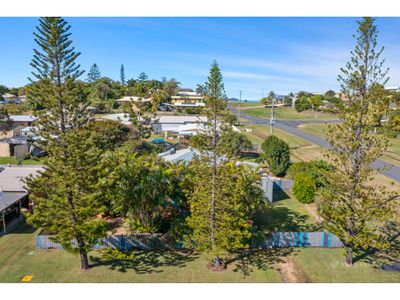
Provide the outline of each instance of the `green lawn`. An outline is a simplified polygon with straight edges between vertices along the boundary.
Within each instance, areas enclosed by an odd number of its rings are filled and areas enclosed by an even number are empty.
[[[305,249],[303,248],[293,256],[294,263],[300,267],[312,282],[336,283],[347,282],[362,282],[366,283],[379,282],[385,282],[400,283],[400,272],[389,271],[385,271],[375,268],[371,265],[363,261],[359,261],[355,263],[354,267],[345,267],[344,262],[345,258],[341,249],[327,249],[311,248]]]
[[[275,118],[279,120],[326,120],[337,119],[337,116],[335,114],[324,112],[319,112],[315,113],[310,110],[301,112],[297,112],[294,108],[290,107],[278,107],[274,109],[275,113]],[[269,119],[271,115],[271,108],[246,108],[248,109],[243,109],[243,113],[251,116],[265,119]],[[317,116],[317,118],[314,117]]]
[[[301,138],[274,127],[273,133],[278,137],[287,142],[291,148],[291,155],[293,161],[308,161],[316,159],[321,159],[323,151],[322,147],[309,142]],[[263,142],[269,134],[269,125],[262,125],[246,124],[241,126],[241,129],[248,128],[252,128],[252,133],[243,132],[251,141],[255,145],[260,149],[260,147]]]
[[[12,157],[0,157],[0,164],[18,164],[18,160],[16,158]],[[26,159],[22,161],[23,166],[24,165],[39,165],[43,164],[38,160],[30,159]]]
[[[246,107],[261,106],[260,102],[243,102],[243,100],[240,104],[240,106],[241,108]],[[229,103],[234,107],[238,107],[239,106],[239,102],[237,101],[233,101]]]
[[[184,256],[171,252],[137,252],[133,260],[118,261],[101,259],[96,251],[91,253],[91,268],[87,271],[80,271],[79,266],[79,257],[63,250],[44,250],[38,251],[35,246],[34,237],[38,232],[26,225],[21,225],[16,231],[0,238],[0,283],[9,282],[20,282],[25,275],[33,275],[32,282],[95,282],[99,283],[112,282],[282,282],[281,276],[274,263],[284,257],[290,258],[295,264],[312,282],[400,282],[400,273],[381,271],[364,262],[357,262],[354,268],[345,267],[341,249],[323,249],[319,248],[301,249],[275,249],[262,250],[243,260],[234,261],[230,263],[227,270],[222,272],[212,272],[206,267],[208,259],[206,255],[193,254]],[[304,206],[286,195],[280,195],[280,200],[274,204],[274,210],[265,205],[265,211],[260,217],[273,228],[285,231],[313,230],[313,219]]]
[[[88,271],[80,271],[79,266],[79,257],[63,250],[56,250],[38,251],[35,247],[34,237],[35,233],[27,226],[21,226],[18,231],[0,238],[0,282],[20,282],[25,275],[33,275],[32,282],[157,282],[281,282],[279,272],[272,268],[271,262],[273,250],[260,254],[253,262],[244,264],[249,268],[249,276],[238,269],[243,265],[238,262],[233,262],[225,272],[212,272],[207,269],[207,256],[194,254],[187,256],[183,256],[169,252],[138,252],[136,257],[133,261],[117,262],[91,259],[92,268]],[[96,257],[96,252],[90,254]]]
[[[390,144],[388,149],[384,154],[381,159],[393,164],[393,165],[400,166],[400,138],[394,138],[390,139]],[[325,123],[321,123],[323,124],[303,124],[299,126],[299,130],[300,129],[306,132],[320,137],[325,138],[325,135],[324,130],[327,130],[329,124]]]

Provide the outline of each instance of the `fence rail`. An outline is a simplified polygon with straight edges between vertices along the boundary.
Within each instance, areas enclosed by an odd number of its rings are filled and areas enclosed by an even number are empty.
[[[336,236],[330,233],[322,232],[279,232],[271,234],[271,236],[258,246],[265,248],[301,247],[312,247],[335,248],[342,247],[342,244]],[[176,245],[171,245],[163,234],[140,234],[132,236],[126,235],[111,235],[98,241],[94,244],[93,249],[96,250],[109,247],[123,251],[135,249],[145,250],[149,250],[173,248],[180,248],[182,244]],[[36,238],[36,245],[38,249],[63,249],[62,245],[53,241],[49,235],[38,235]],[[76,245],[76,242],[72,240],[72,245]]]

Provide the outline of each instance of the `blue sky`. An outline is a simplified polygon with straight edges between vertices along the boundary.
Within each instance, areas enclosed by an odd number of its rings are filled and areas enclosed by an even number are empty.
[[[73,44],[82,54],[78,59],[83,69],[88,70],[93,63],[97,63],[103,76],[119,79],[120,64],[124,64],[127,78],[135,78],[141,72],[147,73],[150,78],[173,77],[182,83],[182,87],[195,87],[206,80],[211,62],[216,59],[221,67],[228,96],[237,98],[241,89],[243,99],[260,99],[263,88],[265,93],[272,89],[279,94],[304,90],[315,92],[321,92],[330,89],[338,90],[337,76],[340,67],[344,66],[355,43],[352,35],[357,29],[356,18],[66,18],[71,26]],[[31,71],[30,63],[35,45],[32,34],[38,22],[36,18],[0,18],[0,82],[8,86],[19,86],[25,84]],[[386,65],[390,67],[389,75],[391,79],[387,85],[400,85],[400,18],[379,18],[376,23],[380,32],[379,43],[385,46],[384,56],[387,60]]]

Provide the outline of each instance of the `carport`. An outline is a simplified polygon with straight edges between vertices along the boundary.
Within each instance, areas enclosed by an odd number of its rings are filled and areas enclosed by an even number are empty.
[[[9,221],[11,222],[15,217],[19,217],[19,219],[22,219],[22,204],[27,196],[27,192],[4,192],[0,188],[0,214],[2,221],[2,232],[0,229],[0,234],[7,234],[7,214],[11,217]]]
[[[4,166],[0,171],[0,216],[1,220],[0,229],[0,235],[9,232],[16,223],[24,217],[21,212],[23,206],[29,208],[28,197],[28,192],[25,186],[24,179],[31,175],[36,176],[44,169],[40,166]]]

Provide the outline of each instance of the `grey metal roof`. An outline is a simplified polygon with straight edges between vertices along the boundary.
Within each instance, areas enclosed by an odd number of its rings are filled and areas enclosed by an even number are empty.
[[[26,196],[28,194],[25,192],[0,192],[0,212],[1,212],[9,207],[15,203],[19,200]]]
[[[26,192],[25,185],[22,180],[26,177],[30,175],[36,175],[38,171],[43,171],[44,169],[40,166],[11,166],[3,169],[0,173],[0,188],[5,192]]]
[[[9,115],[10,119],[14,122],[32,122],[38,119],[37,118],[37,117],[30,115]]]

